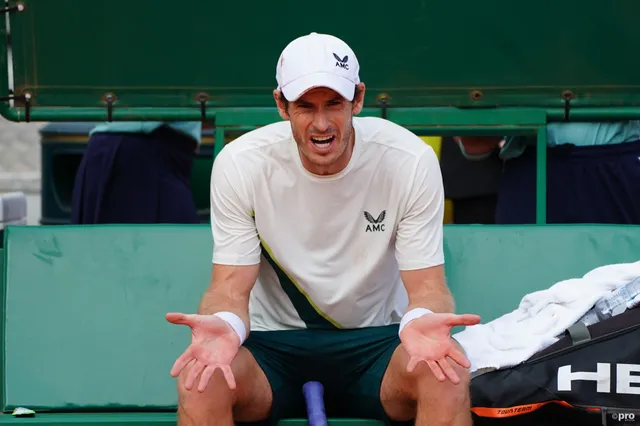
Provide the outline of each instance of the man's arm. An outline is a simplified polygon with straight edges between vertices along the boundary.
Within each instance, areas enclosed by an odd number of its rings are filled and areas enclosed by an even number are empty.
[[[426,308],[436,313],[454,313],[455,307],[453,298],[449,289],[446,283],[443,265],[415,270],[409,270],[401,271],[401,277],[407,291],[409,300],[409,304],[407,311],[417,308]]]
[[[258,277],[261,250],[260,243],[253,215],[252,198],[252,189],[247,183],[246,171],[238,166],[229,150],[223,149],[216,159],[212,169],[210,190],[211,206],[211,225],[213,241],[213,264],[210,284],[203,296],[198,309],[199,314],[212,314],[223,311],[232,312],[242,319],[246,330],[250,329],[248,306],[250,293]]]
[[[444,269],[443,235],[444,191],[440,167],[436,154],[431,150],[427,150],[418,161],[414,172],[406,205],[399,223],[396,238],[396,253],[402,279],[409,297],[409,304],[407,312],[415,308],[427,308],[434,312],[451,313],[455,310],[452,296],[446,284]]]
[[[247,331],[250,329],[250,321],[248,313],[249,300],[249,296],[258,276],[259,264],[253,265],[239,266],[214,264],[212,268],[211,281],[210,285],[202,297],[198,310],[198,314],[212,314],[223,311],[231,312],[239,316],[245,325]]]
[[[499,145],[503,138],[494,136],[466,136],[462,137],[456,136],[453,139],[458,145],[463,155],[470,160],[481,160],[489,157],[489,156],[495,149],[499,148]]]

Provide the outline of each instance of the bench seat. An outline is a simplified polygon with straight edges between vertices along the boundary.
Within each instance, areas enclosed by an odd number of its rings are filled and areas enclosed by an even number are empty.
[[[9,414],[0,414],[0,424],[15,425],[60,426],[176,426],[176,413],[78,413],[52,413],[38,414],[33,417],[15,417]],[[373,420],[333,418],[328,420],[329,426],[382,426],[384,423]],[[286,419],[279,422],[279,426],[308,426],[306,419]]]
[[[175,422],[176,393],[175,380],[168,375],[172,364],[190,342],[189,328],[171,325],[163,318],[167,311],[194,312],[210,278],[212,242],[209,225],[105,225],[101,226],[13,226],[6,229],[1,285],[4,307],[0,325],[2,334],[1,393],[2,412],[11,413],[16,406],[36,410],[35,418],[16,418],[3,413],[0,422],[125,425]],[[446,278],[456,300],[457,311],[481,314],[484,323],[514,309],[524,294],[546,288],[559,280],[581,276],[597,266],[640,260],[640,227],[607,225],[593,226],[445,226]],[[331,425],[374,426],[372,421],[332,419]],[[283,420],[282,425],[303,426],[304,420]]]

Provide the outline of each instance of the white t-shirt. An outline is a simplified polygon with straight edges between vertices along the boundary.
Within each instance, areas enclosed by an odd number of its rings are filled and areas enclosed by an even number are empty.
[[[444,192],[438,159],[432,148],[410,131],[387,120],[369,117],[354,117],[355,141],[354,150],[348,166],[339,174],[328,176],[313,175],[303,167],[288,121],[271,124],[243,135],[226,146],[215,159],[211,179],[211,222],[214,245],[213,262],[231,265],[261,264],[258,278],[250,297],[251,330],[279,330],[303,328],[354,328],[386,325],[399,322],[409,301],[398,271],[425,268],[443,264],[443,230]]]

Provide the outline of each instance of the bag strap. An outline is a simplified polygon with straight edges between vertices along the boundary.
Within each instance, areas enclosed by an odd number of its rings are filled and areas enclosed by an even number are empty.
[[[576,322],[576,323],[569,327],[566,331],[572,341],[573,345],[575,345],[586,342],[591,340],[591,335],[587,327],[584,323],[580,322]]]

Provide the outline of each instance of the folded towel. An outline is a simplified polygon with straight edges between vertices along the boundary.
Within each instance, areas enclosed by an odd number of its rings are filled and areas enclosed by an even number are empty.
[[[559,281],[548,289],[531,293],[523,297],[517,309],[490,322],[468,327],[453,336],[464,349],[471,364],[471,373],[481,369],[497,369],[510,367],[525,361],[537,352],[556,342],[559,336],[569,327],[577,322],[599,299],[640,275],[640,260],[639,262],[607,265],[592,270],[580,278],[575,278]]]

